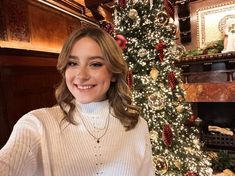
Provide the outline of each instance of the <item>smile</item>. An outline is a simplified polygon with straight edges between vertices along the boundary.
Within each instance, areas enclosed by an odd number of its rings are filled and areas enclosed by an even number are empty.
[[[95,85],[76,85],[77,88],[83,90],[85,90],[93,88]]]

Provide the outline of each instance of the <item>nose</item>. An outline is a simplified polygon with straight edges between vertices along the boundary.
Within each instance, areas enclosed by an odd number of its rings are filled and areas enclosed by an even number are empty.
[[[84,81],[89,79],[90,75],[89,76],[89,71],[84,67],[79,67],[76,74],[76,79],[78,79],[80,81]]]

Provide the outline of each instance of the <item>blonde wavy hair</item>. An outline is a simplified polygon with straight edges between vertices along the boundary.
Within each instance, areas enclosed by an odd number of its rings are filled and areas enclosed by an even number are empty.
[[[73,124],[76,125],[76,123],[73,117],[73,112],[75,108],[74,97],[70,92],[67,87],[65,79],[65,72],[67,68],[68,60],[71,50],[75,42],[85,37],[89,37],[95,41],[100,47],[104,55],[108,70],[112,73],[116,80],[115,82],[111,82],[109,89],[107,92],[107,97],[109,101],[110,106],[113,108],[114,116],[120,120],[120,121],[127,130],[133,129],[136,125],[138,121],[139,117],[139,108],[133,105],[132,106],[131,92],[126,82],[127,75],[128,71],[128,66],[123,58],[122,51],[115,41],[108,33],[101,29],[97,27],[84,27],[80,29],[73,32],[68,38],[63,47],[58,59],[57,68],[62,76],[62,80],[60,84],[56,89],[55,94],[57,102],[61,108],[65,115],[64,119]]]

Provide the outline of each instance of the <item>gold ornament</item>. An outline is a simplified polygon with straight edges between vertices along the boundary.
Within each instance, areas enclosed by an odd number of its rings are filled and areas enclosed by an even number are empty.
[[[186,51],[185,47],[182,45],[177,45],[175,50],[175,54],[179,57],[179,59],[183,56]]]
[[[156,20],[157,23],[163,26],[167,25],[169,22],[169,18],[166,12],[162,11],[161,11],[157,13]]]
[[[177,112],[182,113],[184,109],[183,106],[184,105],[180,105],[176,107]]]
[[[177,30],[177,26],[175,24],[171,23],[169,23],[168,27],[167,25],[167,30],[171,32],[172,35],[176,35]]]
[[[150,139],[154,141],[157,141],[158,137],[158,133],[156,131],[152,130],[150,132]]]
[[[191,154],[195,154],[197,152],[191,147],[185,147],[183,148]]]
[[[146,3],[146,6],[149,2],[149,0],[142,0],[145,5]]]
[[[158,76],[159,72],[155,67],[153,67],[150,72],[150,75],[153,80],[156,80]]]
[[[174,163],[175,166],[179,169],[181,169],[182,165],[182,164],[179,160],[175,160]]]
[[[193,142],[195,145],[199,145],[200,143],[199,139],[194,139]]]
[[[161,93],[160,92],[156,92],[152,94],[148,97],[148,103],[152,108],[156,110],[160,110],[164,108],[165,106],[165,99]]]
[[[153,159],[154,164],[156,172],[158,173],[156,174],[165,174],[168,170],[168,165],[166,159],[162,156],[156,155],[158,156],[154,156]]]
[[[128,14],[128,17],[132,19],[132,20],[136,20],[138,16],[138,13],[136,9],[131,9]]]
[[[143,57],[147,55],[147,50],[143,48],[141,48],[140,50],[139,48],[138,55],[141,57]]]
[[[178,95],[177,97],[180,102],[184,100],[184,97],[182,95]]]

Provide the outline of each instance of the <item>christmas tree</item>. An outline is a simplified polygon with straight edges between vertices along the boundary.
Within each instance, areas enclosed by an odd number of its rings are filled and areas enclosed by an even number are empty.
[[[185,124],[193,124],[196,118],[192,112],[191,105],[185,101],[184,97],[185,93],[181,86],[182,82],[180,78],[180,69],[175,66],[175,64],[182,54],[182,47],[176,45],[175,42],[177,28],[174,22],[174,0],[141,0],[131,1],[119,0],[115,5],[114,19],[115,23],[114,36],[124,52],[124,56],[129,65],[128,85],[132,88],[133,96],[133,102],[141,108],[142,116],[147,120],[150,131],[153,153],[153,161],[156,175],[177,176],[183,175],[186,176],[203,176],[212,175],[209,159],[202,150],[199,138],[199,130],[194,126],[190,126]]]

